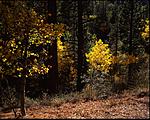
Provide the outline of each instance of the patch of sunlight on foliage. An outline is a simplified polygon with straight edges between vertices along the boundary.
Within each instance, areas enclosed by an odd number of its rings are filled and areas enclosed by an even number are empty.
[[[110,48],[109,50],[108,44],[104,44],[100,38],[98,41],[97,40],[95,44],[90,50],[90,52],[85,54],[87,59],[87,63],[88,62],[90,63],[90,67],[96,70],[102,71],[107,73],[108,71],[109,73],[110,66],[112,63],[112,54],[110,52]]]
[[[145,21],[144,31],[141,32],[141,34],[144,40],[148,40],[149,36],[149,31],[150,33],[149,28],[149,21],[148,17]]]

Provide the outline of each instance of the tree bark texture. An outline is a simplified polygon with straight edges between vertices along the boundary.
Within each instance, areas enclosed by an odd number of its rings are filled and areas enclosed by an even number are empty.
[[[49,92],[51,93],[55,93],[57,92],[58,80],[58,67],[57,52],[57,39],[53,39],[51,44],[52,45],[48,46],[49,56],[50,58],[48,62],[49,62],[49,64],[51,67],[48,74],[48,78],[46,84],[46,86]],[[56,18],[57,14],[56,16],[57,13],[56,0],[48,0],[48,22],[49,24],[54,23],[56,23],[56,20],[57,16]]]
[[[83,68],[82,68],[84,60],[83,62],[83,59],[84,55],[83,57],[84,51],[83,52],[84,48],[83,49],[84,44],[83,31],[82,14],[83,16],[82,1],[79,0],[78,3],[78,52],[77,50],[78,54],[78,68],[77,77],[78,75],[77,82],[77,91],[81,91],[82,89],[81,80],[81,76],[83,72]]]

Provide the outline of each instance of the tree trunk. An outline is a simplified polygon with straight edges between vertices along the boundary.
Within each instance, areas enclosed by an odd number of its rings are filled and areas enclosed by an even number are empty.
[[[23,48],[25,48],[21,51],[23,52],[24,49],[25,52],[23,57],[22,55],[22,57],[24,61],[23,62],[24,66],[23,73],[21,81],[20,92],[20,103],[21,107],[20,105],[21,109],[21,113],[23,117],[24,116],[26,115],[25,110],[24,103],[25,105],[25,90],[26,82],[27,68],[27,54],[28,40],[28,36],[25,36]]]
[[[130,13],[131,11],[130,16],[130,28],[129,41],[129,55],[132,55],[132,41],[133,31],[132,33],[133,27],[133,8],[134,10],[133,6],[134,7],[133,3],[134,5],[133,0],[131,0],[130,3]],[[132,64],[129,64],[128,69],[128,77],[127,86],[130,87],[134,84],[134,81],[132,79]]]
[[[20,93],[20,103],[21,107],[20,105],[21,112],[21,115],[24,116],[26,115],[24,104],[25,104],[25,90],[26,78],[24,76],[22,80],[21,78],[21,82]]]
[[[83,55],[84,51],[83,53],[84,46],[83,48],[84,44],[83,31],[82,14],[83,16],[82,1],[79,0],[78,3],[78,68],[77,77],[78,75],[77,84],[77,91],[81,91],[82,89],[81,80],[81,76],[83,72],[83,67],[82,69],[83,65],[83,58],[84,56]]]
[[[49,62],[50,66],[52,66],[50,70],[49,70],[47,82],[46,81],[47,88],[50,93],[55,93],[57,92],[58,78],[58,67],[57,52],[57,39],[53,39],[55,40],[52,40],[52,44],[50,45],[48,49],[49,53],[49,58],[50,56]],[[48,19],[48,23],[50,24],[52,23],[56,23],[56,16],[57,12],[56,7],[56,0],[48,0],[48,14],[49,12]]]

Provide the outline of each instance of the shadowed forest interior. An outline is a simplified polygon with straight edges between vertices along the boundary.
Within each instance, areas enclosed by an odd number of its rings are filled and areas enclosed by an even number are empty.
[[[26,108],[30,106],[36,102],[41,105],[55,106],[72,101],[78,101],[82,99],[86,101],[93,100],[106,100],[110,97],[123,94],[127,91],[135,94],[140,97],[143,96],[149,96],[149,53],[150,55],[149,46],[149,0],[25,0],[0,0],[0,72],[0,112],[9,109],[13,110],[14,116],[17,117],[16,107],[20,109],[20,116],[26,116],[27,112]],[[54,98],[58,98],[55,101]]]

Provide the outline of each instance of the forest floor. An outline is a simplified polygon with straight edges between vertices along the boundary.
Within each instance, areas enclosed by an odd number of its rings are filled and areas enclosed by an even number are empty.
[[[148,95],[143,94],[145,93],[132,94],[134,93],[129,91],[121,94],[120,95],[116,94],[107,98],[108,99],[90,100],[81,100],[74,102],[66,102],[58,106],[52,107],[53,106],[43,105],[33,105],[26,109],[26,116],[22,118],[24,119],[48,119],[46,118],[53,119],[65,119],[69,118],[74,119],[120,119],[149,119],[149,92],[148,90]],[[7,111],[3,112],[0,112],[0,119],[15,119],[14,114],[12,111],[6,112]]]

